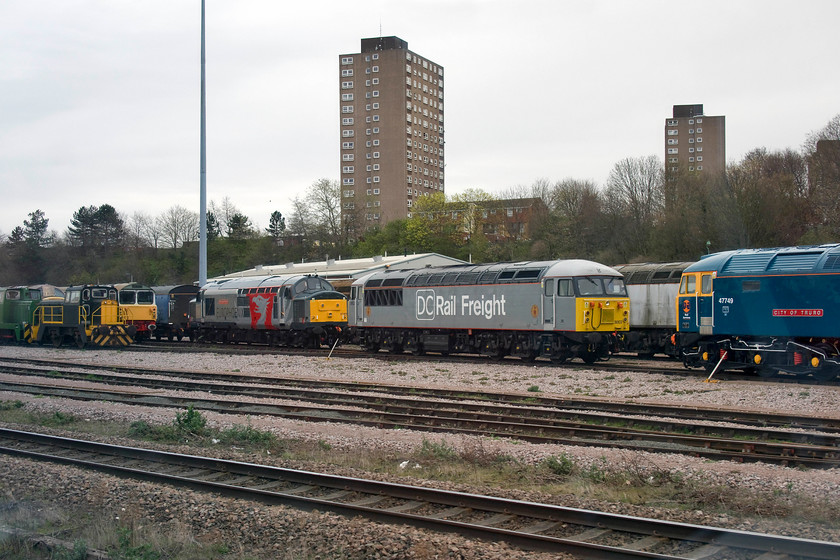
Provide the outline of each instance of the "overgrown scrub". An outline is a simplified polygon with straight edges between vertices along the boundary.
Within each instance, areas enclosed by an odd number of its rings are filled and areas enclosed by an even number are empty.
[[[208,428],[206,417],[191,406],[186,411],[176,413],[176,419],[169,425],[151,425],[144,421],[136,421],[131,424],[128,430],[128,435],[134,438],[165,443],[181,443],[186,441],[205,446],[220,444],[250,448],[257,448],[273,450],[281,450],[283,446],[273,433],[256,429],[248,423],[247,425],[236,425],[224,429]]]

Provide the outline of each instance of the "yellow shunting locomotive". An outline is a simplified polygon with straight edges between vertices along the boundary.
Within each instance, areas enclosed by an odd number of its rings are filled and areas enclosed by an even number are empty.
[[[31,328],[28,333],[29,341],[59,347],[66,343],[75,344],[80,348],[90,345],[101,346],[129,346],[133,341],[136,331],[134,325],[125,325],[125,318],[118,303],[116,287],[100,285],[80,285],[67,288],[63,297],[50,297],[42,299],[33,312]]]

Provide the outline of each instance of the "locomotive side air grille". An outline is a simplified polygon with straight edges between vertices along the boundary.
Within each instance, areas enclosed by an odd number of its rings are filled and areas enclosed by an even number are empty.
[[[840,269],[840,254],[831,254],[827,259],[824,265],[824,270],[836,270]]]
[[[735,275],[749,273],[753,273],[757,271],[764,270],[767,265],[776,253],[764,252],[766,253],[759,253],[737,254],[732,256],[726,264],[721,268],[721,275]]]
[[[768,271],[775,272],[783,272],[807,270],[813,270],[816,263],[823,254],[822,252],[811,252],[807,253],[780,253],[772,260],[767,268]]]

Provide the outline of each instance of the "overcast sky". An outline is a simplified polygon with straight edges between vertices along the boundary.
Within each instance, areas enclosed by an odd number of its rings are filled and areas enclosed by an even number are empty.
[[[446,193],[451,195],[472,187],[495,193],[539,180],[587,179],[603,185],[615,163],[627,157],[663,156],[664,123],[674,104],[703,103],[707,115],[726,115],[727,160],[735,161],[754,148],[799,150],[808,132],[820,129],[840,111],[840,74],[837,61],[840,2],[829,0],[626,1],[506,0],[340,1],[206,0],[207,146],[207,197],[219,203],[226,196],[255,223],[266,228],[272,210],[290,214],[290,200],[319,178],[339,179],[339,54],[360,52],[360,38],[395,35],[408,42],[409,49],[445,67]],[[52,229],[63,233],[79,207],[109,203],[128,216],[137,211],[156,216],[175,204],[199,211],[200,0],[1,0],[0,9],[0,232],[7,234],[37,208],[44,211]]]

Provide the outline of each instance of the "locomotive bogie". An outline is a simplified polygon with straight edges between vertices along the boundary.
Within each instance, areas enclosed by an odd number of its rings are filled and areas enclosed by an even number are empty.
[[[576,356],[588,362],[607,357],[613,333],[629,328],[629,303],[620,274],[607,267],[587,261],[547,261],[543,262],[502,263],[377,272],[356,281],[351,288],[350,323],[355,338],[368,350],[377,351],[383,348],[395,353],[404,352],[472,353],[496,358],[511,355],[530,360],[542,357],[558,362]]]

